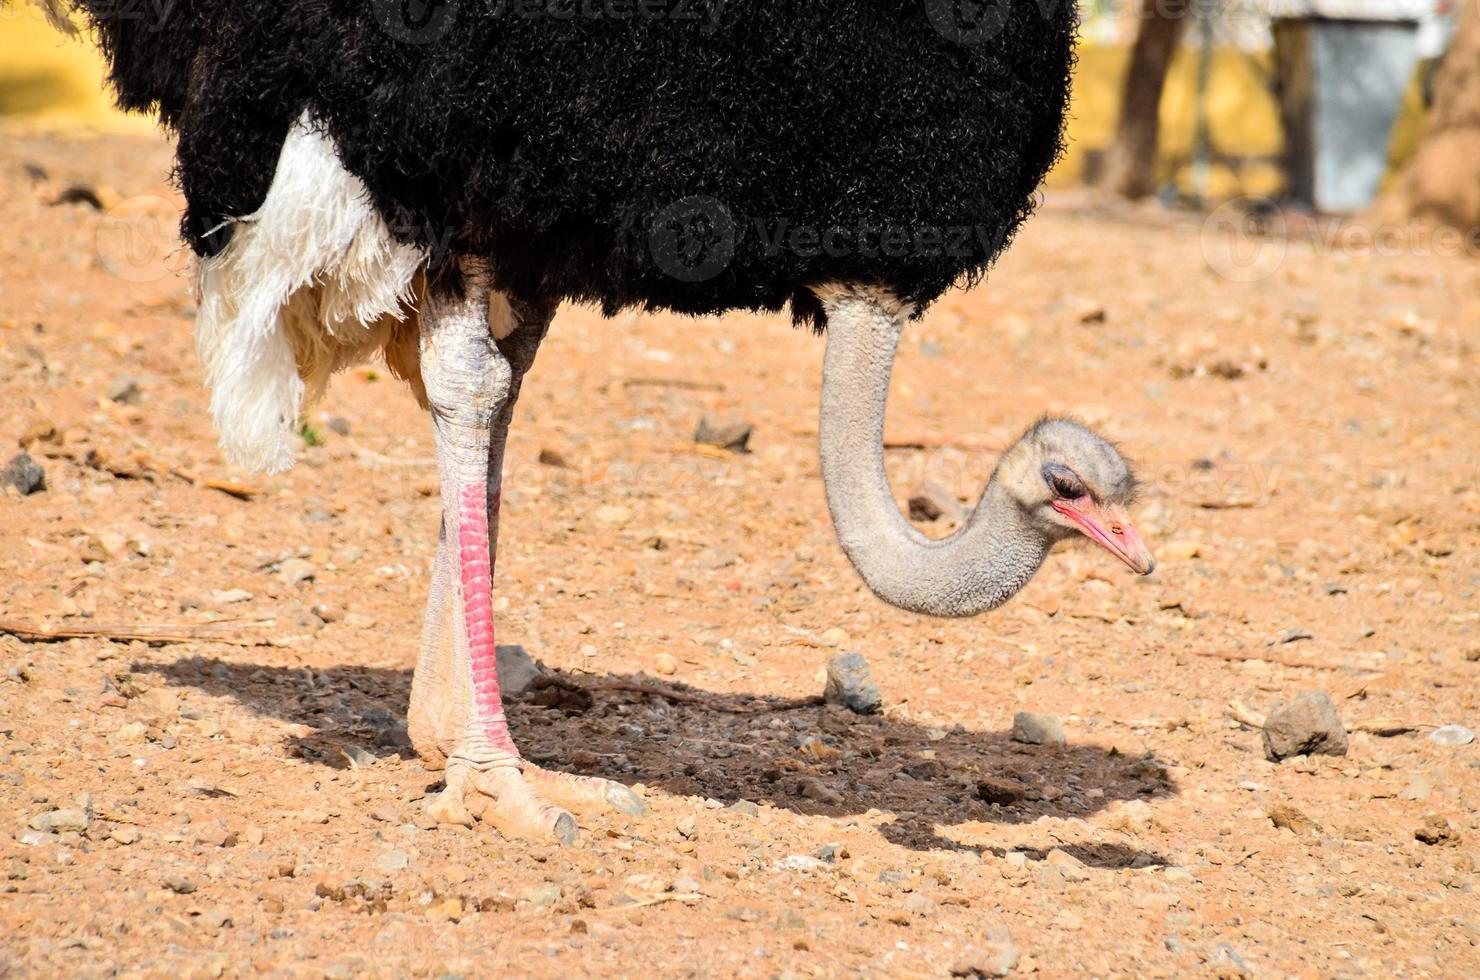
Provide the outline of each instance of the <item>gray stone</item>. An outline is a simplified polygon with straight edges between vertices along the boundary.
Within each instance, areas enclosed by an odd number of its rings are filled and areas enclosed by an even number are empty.
[[[1015,713],[1010,735],[1011,740],[1025,744],[1062,746],[1067,743],[1060,720],[1056,716],[1023,711]]]
[[[498,645],[496,649],[496,668],[501,694],[506,697],[517,698],[525,693],[542,673],[542,669],[521,645]]]
[[[752,817],[757,816],[759,812],[759,808],[757,804],[748,800],[738,800],[723,809],[727,812],[734,813]]]
[[[846,653],[832,657],[827,663],[827,679],[824,695],[825,702],[843,706],[856,713],[865,715],[877,713],[882,707],[882,694],[872,678],[868,664],[860,653]]]
[[[703,416],[699,422],[693,439],[697,443],[716,446],[738,452],[748,452],[748,442],[753,433],[753,426],[741,420],[729,419],[712,419],[708,416]]]
[[[950,968],[951,976],[999,978],[1009,976],[1018,965],[1020,953],[1010,932],[1004,928],[990,929],[985,943],[968,946]]]
[[[960,520],[963,514],[963,508],[952,492],[940,484],[926,479],[917,485],[911,492],[908,501],[909,516],[912,520],[932,522],[943,518],[950,521]]]
[[[22,497],[47,490],[44,472],[38,463],[26,452],[21,452],[11,459],[0,472],[0,487],[13,487]]]
[[[44,832],[59,833],[69,831],[81,832],[87,828],[89,821],[87,814],[82,809],[66,808],[39,814],[31,818],[29,825],[32,829]]]
[[[1430,741],[1440,745],[1449,746],[1461,746],[1471,744],[1476,739],[1473,731],[1460,725],[1448,724],[1435,729],[1428,737]]]
[[[129,376],[119,376],[112,382],[109,392],[109,397],[113,402],[121,404],[136,404],[141,400],[142,390],[137,380]]]
[[[1295,756],[1317,754],[1343,756],[1347,754],[1348,744],[1346,731],[1329,696],[1325,692],[1315,691],[1302,694],[1292,702],[1278,707],[1267,716],[1263,732],[1263,745],[1266,757],[1275,762]]]
[[[386,874],[393,874],[406,868],[409,863],[409,857],[404,851],[396,850],[389,850],[382,853],[375,859],[373,866],[376,871]]]

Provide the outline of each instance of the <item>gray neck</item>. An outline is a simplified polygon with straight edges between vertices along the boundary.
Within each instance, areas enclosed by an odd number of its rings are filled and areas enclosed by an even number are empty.
[[[917,532],[903,517],[892,496],[884,466],[883,431],[891,369],[902,328],[911,308],[880,290],[857,287],[830,287],[817,290],[827,310],[827,339],[819,425],[821,466],[828,504],[840,544],[867,585],[883,601],[912,612],[945,617],[967,617],[997,607],[1019,591],[1038,570],[1052,543],[1030,527],[1010,495],[995,481],[989,483],[968,523],[949,538],[934,541]]]

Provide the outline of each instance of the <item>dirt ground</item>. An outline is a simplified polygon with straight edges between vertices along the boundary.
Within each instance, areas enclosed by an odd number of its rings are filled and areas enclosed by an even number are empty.
[[[16,628],[167,629],[168,643],[91,637],[49,643],[0,631],[0,974],[20,976],[447,975],[948,976],[1480,976],[1480,746],[1436,744],[1435,725],[1480,726],[1480,398],[1480,263],[1411,244],[1381,256],[1315,226],[1229,252],[1219,222],[1155,209],[1109,212],[1053,197],[984,288],[948,297],[910,330],[898,365],[889,428],[890,462],[899,496],[927,476],[972,500],[998,449],[1041,412],[1073,412],[1121,440],[1149,486],[1138,520],[1161,565],[1144,580],[1088,547],[1064,548],[1010,605],[977,621],[932,622],[885,607],[865,592],[831,537],[814,452],[821,343],[775,316],[697,320],[563,309],[525,390],[506,484],[498,598],[500,642],[521,644],[556,676],[595,690],[512,707],[516,736],[535,760],[637,784],[651,815],[584,814],[579,847],[506,842],[491,830],[431,827],[420,803],[438,784],[405,744],[404,715],[439,515],[428,422],[399,384],[371,365],[336,380],[291,473],[268,478],[233,471],[217,449],[190,335],[193,306],[162,140],[49,138],[12,130],[0,142],[0,465],[25,444],[45,471],[46,492],[0,497],[0,619]],[[1351,734],[1349,755],[1266,762],[1259,732],[1228,717],[1230,701],[1258,714],[1308,689],[1329,692]],[[828,656],[862,652],[885,695],[882,716],[778,703],[818,692]],[[691,441],[703,414],[754,424],[751,454],[706,452]],[[1008,733],[1020,709],[1060,716],[1068,746],[1019,745]],[[613,689],[638,678],[690,694],[678,699]],[[76,183],[99,200],[52,204]]]

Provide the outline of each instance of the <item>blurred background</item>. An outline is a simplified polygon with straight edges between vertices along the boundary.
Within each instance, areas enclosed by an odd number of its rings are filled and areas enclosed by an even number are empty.
[[[1480,221],[1480,29],[1471,0],[1466,18],[1464,0],[1081,0],[1082,38],[1067,154],[1048,182],[1052,189],[1086,186],[1116,197],[1196,207],[1242,197],[1330,215],[1360,212],[1387,193],[1384,209],[1393,220],[1417,216],[1467,229]],[[148,131],[152,123],[114,111],[101,85],[101,58],[85,39],[62,37],[48,26],[36,8],[0,9],[0,116],[29,127],[110,133]],[[974,0],[960,0],[961,16],[971,16]]]

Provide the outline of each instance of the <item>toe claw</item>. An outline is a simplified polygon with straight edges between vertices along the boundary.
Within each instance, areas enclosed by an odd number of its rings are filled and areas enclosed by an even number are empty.
[[[473,817],[461,800],[462,791],[461,787],[450,787],[429,800],[424,811],[439,824],[453,824],[468,827],[473,826]]]
[[[649,808],[645,801],[628,787],[620,783],[611,782],[606,785],[605,794],[607,802],[614,808],[620,812],[627,815],[640,817],[648,815]]]
[[[573,846],[579,838],[579,832],[577,824],[573,816],[567,812],[562,812],[556,820],[553,827],[554,835],[562,846]]]

